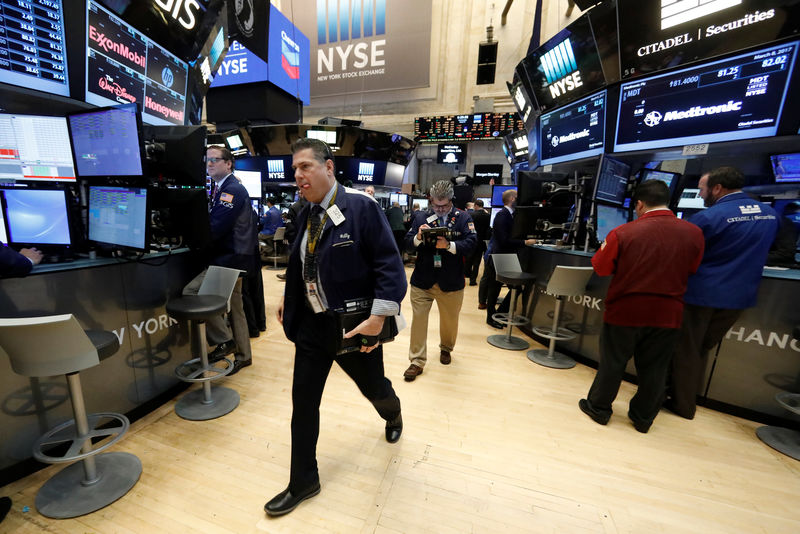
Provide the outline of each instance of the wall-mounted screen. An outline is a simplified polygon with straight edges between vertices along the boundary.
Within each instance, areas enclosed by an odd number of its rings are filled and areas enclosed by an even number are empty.
[[[49,189],[2,189],[4,215],[8,230],[8,244],[31,246],[47,246],[52,245],[67,246],[71,245],[70,229],[66,191]]]
[[[473,176],[475,184],[488,184],[493,180],[499,182],[502,176],[503,167],[502,164],[475,164],[473,168]]]
[[[696,188],[686,188],[682,191],[678,200],[677,207],[680,210],[694,209],[697,210],[705,208],[704,200],[700,195],[700,190]]]
[[[492,188],[491,206],[496,207],[500,207],[504,206],[502,197],[505,191],[510,190],[516,190],[516,186],[512,185],[493,185]]]
[[[657,170],[645,168],[641,170],[641,182],[652,180],[658,180],[664,182],[668,187],[671,194],[675,191],[679,179],[681,175],[677,173]]]
[[[793,153],[789,154],[782,154],[770,156],[773,171],[776,183],[789,183],[800,182],[800,153]]]
[[[8,239],[5,227],[5,218],[4,218],[2,206],[0,204],[0,246],[4,246],[8,243]]]
[[[0,6],[0,82],[20,86],[66,97],[70,96],[69,90],[63,0],[33,1],[32,0],[2,2]]]
[[[487,208],[491,206],[491,197],[479,197],[475,199],[477,200],[481,200],[483,202],[484,208]]]
[[[627,187],[631,169],[630,165],[607,156],[603,155],[598,171],[595,188],[595,200],[605,201],[617,205],[623,205],[627,191]]]
[[[442,164],[463,164],[466,160],[466,144],[450,143],[439,143],[437,150],[437,163]]]
[[[0,114],[0,180],[75,181],[75,177],[66,118],[41,116]]]
[[[412,202],[412,207],[414,203],[415,203],[419,205],[420,210],[424,211],[427,210],[428,206],[428,199],[418,198],[414,198]]]
[[[792,42],[673,72],[622,84],[614,150],[618,152],[680,146],[689,144],[715,142],[771,136],[776,134],[788,87],[788,81],[795,62],[798,43]]]
[[[603,152],[604,145],[606,98],[606,92],[603,91],[563,107],[541,115],[539,133],[539,153],[540,165],[553,164],[597,155]]]
[[[104,244],[129,248],[144,251],[148,246],[147,233],[149,225],[149,217],[146,188],[134,188],[93,185],[89,187],[88,212],[88,240]]]
[[[596,235],[598,242],[603,242],[611,230],[628,222],[629,210],[626,208],[596,204],[596,217],[597,221],[596,230]]]
[[[506,154],[510,165],[516,162],[528,161],[530,154],[530,146],[528,132],[524,129],[512,133],[504,137],[504,151]]]
[[[421,141],[448,141],[496,139],[513,131],[524,129],[524,123],[516,113],[480,113],[465,115],[419,117],[415,119],[414,134]]]
[[[128,24],[93,0],[88,0],[87,35],[86,102],[102,106],[124,103],[136,103],[142,113],[142,121],[149,124],[185,124],[188,64],[154,42],[144,34]]]
[[[140,126],[135,105],[130,104],[116,107],[98,109],[91,111],[68,114],[67,118],[77,177],[120,176],[142,176],[142,143]]]
[[[262,173],[259,171],[254,171],[235,169],[234,174],[240,181],[247,191],[250,198],[255,199],[260,199],[262,196],[262,179],[261,181]]]
[[[702,60],[795,35],[800,31],[800,0],[771,1],[755,0],[650,1],[634,0],[617,0],[620,60],[623,78],[647,74],[698,60]]]

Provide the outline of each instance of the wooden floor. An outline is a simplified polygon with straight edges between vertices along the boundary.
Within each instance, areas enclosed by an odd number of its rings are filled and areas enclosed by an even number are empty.
[[[437,311],[431,313],[430,362],[416,382],[405,383],[401,375],[407,366],[408,328],[385,349],[386,371],[402,401],[405,427],[401,440],[393,446],[384,440],[383,422],[339,367],[334,366],[323,399],[318,453],[322,493],[286,516],[270,520],[263,512],[263,505],[288,482],[293,347],[285,338],[274,317],[276,298],[283,290],[273,271],[263,270],[269,321],[267,333],[253,340],[254,365],[225,381],[241,394],[241,405],[226,417],[206,422],[190,422],[175,416],[172,401],[136,423],[114,450],[133,452],[144,464],[141,479],[129,494],[101,511],[73,520],[50,520],[35,512],[35,491],[61,467],[56,465],[0,489],[0,495],[11,495],[14,509],[0,526],[2,533],[328,533],[604,532],[609,533],[800,533],[800,463],[771,450],[754,436],[758,424],[701,408],[693,422],[662,412],[648,435],[637,434],[625,415],[634,387],[624,383],[608,427],[598,426],[579,411],[577,401],[587,393],[595,370],[580,365],[570,370],[549,370],[528,361],[524,353],[496,349],[484,341],[491,331],[477,307],[477,287],[467,287],[458,340],[450,367],[438,363]],[[410,322],[410,304],[403,307]]]

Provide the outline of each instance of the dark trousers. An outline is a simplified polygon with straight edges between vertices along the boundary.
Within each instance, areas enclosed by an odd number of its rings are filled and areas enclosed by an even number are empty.
[[[315,314],[304,308],[300,327],[297,335],[292,393],[293,411],[291,423],[291,469],[289,487],[295,493],[319,481],[316,452],[320,420],[319,407],[326,380],[334,359],[353,380],[361,392],[374,406],[381,418],[388,421],[400,414],[400,402],[384,372],[382,346],[369,353],[354,352],[342,355],[335,355],[336,345],[340,335],[335,317],[327,313]]]
[[[721,342],[724,336],[733,325],[742,313],[742,309],[723,309],[685,304],[680,337],[672,362],[672,371],[668,393],[671,398],[671,410],[685,418],[692,419],[696,411],[696,396],[702,391],[708,360],[709,351]]]
[[[485,241],[479,240],[474,250],[470,256],[465,259],[465,269],[466,277],[469,279],[471,283],[476,283],[479,272],[481,260],[486,249]]]
[[[510,301],[509,292],[503,300],[500,308],[497,308],[497,303],[503,284],[496,280],[496,273],[492,259],[489,257],[484,263],[484,276],[481,281],[482,286],[486,278],[486,292],[487,318],[491,318],[494,313],[505,313],[509,311]],[[479,302],[480,298],[481,287],[479,287]]]
[[[248,275],[243,279],[242,296],[245,315],[249,332],[252,335],[266,330],[266,325],[265,302],[261,268],[260,263],[253,274]]]
[[[679,328],[631,327],[612,325],[604,323],[600,338],[600,360],[597,373],[587,396],[591,410],[604,417],[610,417],[612,410],[612,404],[617,395],[628,360],[633,356],[638,379],[638,390],[629,403],[629,417],[636,423],[648,426],[652,423],[662,404],[667,373],[678,338]]]

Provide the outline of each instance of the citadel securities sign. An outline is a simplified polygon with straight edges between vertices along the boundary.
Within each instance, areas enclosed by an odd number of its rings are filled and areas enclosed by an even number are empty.
[[[294,23],[303,33],[311,37],[311,98],[338,95],[347,93],[425,87],[429,85],[431,22],[432,7],[429,0],[294,0],[293,5]]]

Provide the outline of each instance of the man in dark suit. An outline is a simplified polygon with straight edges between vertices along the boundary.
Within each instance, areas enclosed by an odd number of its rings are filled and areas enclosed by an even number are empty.
[[[418,213],[405,239],[407,248],[417,250],[417,258],[411,278],[410,298],[413,314],[409,352],[410,365],[404,373],[405,381],[412,381],[422,373],[427,360],[427,337],[429,313],[434,299],[439,310],[440,324],[440,363],[447,366],[451,361],[451,353],[455,346],[458,330],[458,322],[464,294],[464,258],[470,254],[475,245],[476,237],[474,226],[468,213],[456,208],[453,203],[453,187],[449,181],[441,180],[433,184],[430,191],[430,210]],[[423,229],[436,227],[448,228],[452,234],[449,239],[438,235],[434,243],[425,243]]]
[[[257,265],[254,256],[258,246],[255,214],[252,209],[247,190],[233,175],[234,160],[229,150],[221,146],[210,146],[206,152],[207,171],[213,182],[211,205],[209,214],[212,240],[209,264],[241,270],[250,275]],[[209,362],[219,361],[231,352],[235,354],[234,368],[229,375],[235,374],[242,368],[252,364],[249,333],[242,300],[242,277],[237,280],[230,301],[230,328],[226,323],[223,314],[207,321],[206,333],[209,344],[218,346],[209,355]],[[197,294],[206,273],[207,267],[184,288],[183,294]]]
[[[496,273],[493,261],[491,261],[491,254],[516,254],[522,245],[531,245],[535,243],[535,239],[523,240],[512,238],[513,218],[516,203],[517,191],[512,188],[503,192],[502,199],[504,207],[495,217],[492,232],[492,238],[490,242],[484,268],[484,277],[481,282],[486,281],[487,287],[486,295],[487,323],[492,327],[502,329],[503,325],[493,320],[492,315],[498,312],[508,312],[509,299],[505,298],[500,309],[495,308],[503,284],[496,280]]]
[[[289,486],[265,505],[265,512],[272,517],[289,513],[301,502],[319,493],[320,487],[316,456],[316,446],[319,433],[319,407],[326,380],[334,360],[348,374],[386,422],[385,437],[391,444],[400,439],[402,423],[400,402],[384,372],[382,348],[377,339],[387,317],[397,315],[407,288],[404,268],[387,221],[378,204],[369,196],[336,183],[333,157],[328,145],[316,139],[301,138],[293,143],[292,149],[296,183],[309,204],[302,210],[297,219],[298,236],[293,245],[287,270],[285,294],[277,310],[287,338],[295,343],[294,371],[292,392],[293,412],[291,424],[291,464]],[[354,309],[368,310],[368,318],[343,335],[339,322],[340,313]],[[343,338],[351,338],[359,334],[361,352],[340,353],[339,348]]]
[[[467,276],[470,280],[469,285],[473,286],[477,285],[477,277],[479,272],[481,260],[486,250],[486,242],[489,238],[490,222],[490,215],[484,208],[484,204],[481,199],[477,199],[474,203],[474,210],[469,213],[473,221],[477,238],[476,247],[466,260]]]
[[[0,278],[23,277],[30,273],[33,267],[41,262],[43,255],[37,248],[23,248],[18,252],[8,247],[4,244],[0,242]]]

